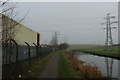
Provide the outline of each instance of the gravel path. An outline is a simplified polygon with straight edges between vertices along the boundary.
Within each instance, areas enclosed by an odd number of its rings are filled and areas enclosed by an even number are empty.
[[[55,53],[48,62],[46,66],[43,71],[38,78],[58,78],[58,65],[59,57],[59,53]]]

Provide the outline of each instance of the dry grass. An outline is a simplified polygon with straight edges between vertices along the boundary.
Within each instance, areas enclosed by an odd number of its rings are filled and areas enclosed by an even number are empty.
[[[83,79],[96,78],[103,78],[102,74],[101,73],[97,67],[98,66],[87,64],[86,64],[83,62],[77,59],[75,56],[71,55],[72,51],[71,53],[67,54],[69,53],[65,54],[65,55],[68,59],[72,65],[75,70],[81,73],[79,74],[81,75]]]

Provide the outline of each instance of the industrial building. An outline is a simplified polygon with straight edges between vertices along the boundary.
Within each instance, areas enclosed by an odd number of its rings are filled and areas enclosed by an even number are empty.
[[[29,28],[28,28],[20,23],[19,23],[16,21],[12,19],[10,19],[10,18],[4,15],[1,16],[5,16],[7,18],[8,18],[9,21],[6,22],[8,22],[12,20],[14,23],[18,23],[15,27],[14,31],[15,29],[15,33],[14,40],[20,45],[25,45],[25,41],[26,42],[31,45],[33,45],[34,42],[37,46],[38,45],[40,44],[39,41],[40,43],[39,39],[40,41],[39,36],[40,34],[39,33],[34,31]],[[1,14],[0,13],[0,15],[1,15]],[[3,27],[2,26],[2,28],[3,28]]]

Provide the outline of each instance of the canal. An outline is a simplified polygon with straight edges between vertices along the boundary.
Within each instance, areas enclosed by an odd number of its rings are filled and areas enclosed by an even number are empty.
[[[97,66],[98,68],[101,72],[103,76],[112,76],[112,78],[118,78],[118,70],[120,70],[119,66],[118,68],[118,63],[120,63],[120,60],[115,59],[111,58],[98,56],[90,54],[84,53],[83,54],[79,54],[79,56],[77,53],[76,57],[80,60],[84,62],[86,63],[84,64],[88,64]]]

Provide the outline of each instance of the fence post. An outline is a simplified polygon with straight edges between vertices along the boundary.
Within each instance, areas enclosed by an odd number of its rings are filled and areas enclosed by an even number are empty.
[[[45,48],[44,44],[42,44],[43,52],[43,57],[45,57]]]
[[[43,56],[42,51],[42,45],[39,46],[39,50],[41,61],[42,59],[42,54]]]
[[[31,59],[30,50],[30,46],[26,41],[25,44],[27,44],[28,48],[28,52],[29,58],[29,65],[31,68]]]
[[[44,44],[44,58],[46,55],[46,46]]]
[[[12,45],[11,41],[10,39],[10,43],[9,47],[10,45],[9,54],[9,59],[8,63],[12,62],[11,61],[11,57]]]
[[[33,44],[35,45],[36,49],[36,56],[39,61],[39,56],[38,51],[39,53],[39,48],[34,42]]]
[[[48,54],[49,49],[47,45],[45,45],[45,49],[46,57]]]
[[[12,39],[10,39],[10,43],[11,41],[16,44],[16,74],[15,74],[17,78],[18,76],[18,45],[16,41]]]

